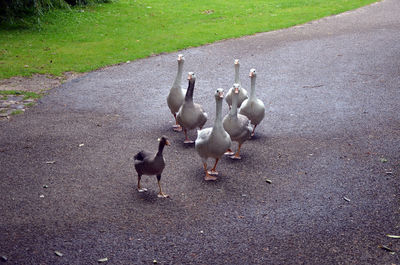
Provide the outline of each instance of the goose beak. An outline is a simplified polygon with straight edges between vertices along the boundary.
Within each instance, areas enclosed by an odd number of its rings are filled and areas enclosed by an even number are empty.
[[[253,73],[251,71],[249,74],[249,77],[252,77],[253,75]]]
[[[239,88],[237,86],[234,91],[236,94],[239,93]]]
[[[222,98],[224,97],[224,92],[222,91],[223,92],[219,92],[219,97]]]
[[[192,76],[193,75],[189,74],[187,79],[190,80],[192,79]]]
[[[166,144],[168,146],[170,146],[171,145],[169,141],[167,139]]]

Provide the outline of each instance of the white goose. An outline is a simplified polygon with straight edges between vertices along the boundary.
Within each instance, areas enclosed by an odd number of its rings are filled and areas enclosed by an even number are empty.
[[[241,159],[240,154],[240,150],[241,146],[246,140],[250,138],[251,133],[252,129],[249,125],[249,120],[246,116],[237,113],[237,103],[238,97],[240,93],[240,85],[235,83],[233,86],[234,90],[233,91],[232,103],[232,107],[229,113],[224,117],[223,122],[223,126],[230,136],[232,141],[238,142],[238,148],[237,152],[233,155],[232,149],[230,149],[224,154],[228,155],[232,155],[231,158],[234,159]]]
[[[198,135],[195,144],[195,148],[202,160],[205,172],[204,180],[216,180],[217,178],[210,175],[218,175],[216,168],[218,162],[220,158],[224,153],[231,145],[231,139],[228,133],[224,129],[222,122],[222,112],[223,90],[222,88],[218,88],[215,94],[216,104],[216,116],[213,128],[206,128],[202,130],[198,131]],[[213,167],[210,172],[207,169],[207,158],[215,158],[215,163]]]
[[[265,115],[265,108],[264,104],[260,99],[256,98],[255,89],[256,73],[255,69],[251,69],[249,75],[251,79],[251,90],[249,99],[248,99],[243,102],[239,113],[245,115],[251,122],[254,126],[252,131],[251,136],[254,136],[255,129],[258,124],[262,121]]]
[[[248,98],[248,94],[246,90],[242,86],[238,97],[237,107],[241,108],[240,107],[244,100],[245,100]],[[240,85],[238,86],[241,86],[239,78],[239,70],[240,66],[239,61],[237,58],[234,62],[235,74],[235,82],[233,82]],[[231,87],[228,92],[225,99],[230,109],[232,105],[232,99],[234,87]]]
[[[182,54],[178,54],[178,70],[173,84],[167,97],[167,103],[170,110],[174,117],[175,121],[175,125],[173,125],[173,130],[176,131],[182,131],[181,127],[178,123],[176,119],[176,114],[179,110],[180,107],[183,103],[186,91],[181,88],[182,70],[183,70],[184,60],[185,60]]]
[[[185,98],[183,103],[178,112],[177,116],[177,120],[178,124],[182,126],[185,134],[185,138],[184,143],[194,143],[189,139],[187,135],[187,130],[191,130],[199,127],[201,130],[207,120],[207,113],[204,112],[202,106],[193,102],[193,94],[196,77],[193,72],[189,72],[188,77],[189,83]]]

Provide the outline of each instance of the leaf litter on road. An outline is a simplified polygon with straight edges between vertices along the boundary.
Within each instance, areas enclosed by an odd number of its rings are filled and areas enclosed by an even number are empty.
[[[58,257],[62,257],[64,254],[58,251],[54,251],[55,255],[60,256]]]
[[[385,245],[379,245],[378,247],[386,251],[393,253],[394,253],[396,252],[387,246]]]
[[[387,234],[386,236],[390,238],[399,239],[400,239],[400,236],[399,235],[395,235]]]

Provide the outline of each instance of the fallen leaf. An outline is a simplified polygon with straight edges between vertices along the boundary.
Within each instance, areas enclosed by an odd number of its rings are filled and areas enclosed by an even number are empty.
[[[80,146],[78,147],[81,147],[85,145],[82,143],[78,145]]]
[[[385,158],[381,158],[380,161],[380,162],[385,163],[389,161]]]
[[[400,236],[399,235],[395,235],[387,234],[386,236],[390,238],[399,239],[400,239]]]
[[[46,161],[46,164],[54,164],[56,162],[54,161]]]
[[[386,251],[390,252],[395,253],[395,251],[388,247],[384,245],[379,245],[378,247]]]
[[[102,258],[97,261],[100,263],[107,262],[108,260],[108,258],[106,257],[104,258]]]
[[[62,257],[64,254],[58,251],[54,251],[55,255],[60,256],[58,257]]]
[[[343,199],[348,202],[352,201],[351,200],[345,196],[344,195]]]

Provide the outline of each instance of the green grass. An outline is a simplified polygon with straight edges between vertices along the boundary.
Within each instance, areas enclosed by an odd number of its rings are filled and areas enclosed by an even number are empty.
[[[34,92],[21,91],[13,90],[0,90],[0,97],[1,95],[3,100],[4,99],[6,100],[8,95],[24,95],[23,99],[37,99],[42,97],[43,96]]]
[[[25,107],[31,107],[35,105],[35,103],[33,102],[28,103],[24,104]]]
[[[15,110],[11,112],[10,115],[16,115],[24,113],[24,111],[20,110]]]
[[[284,28],[359,7],[376,1],[374,0],[231,0],[209,0],[199,1],[177,0],[120,0],[114,3],[75,9],[52,11],[41,18],[42,24],[28,29],[0,29],[0,79],[16,76],[28,76],[34,73],[59,75],[67,71],[85,72],[105,66],[145,57],[163,52],[169,52],[193,46],[197,46],[219,40]]]

